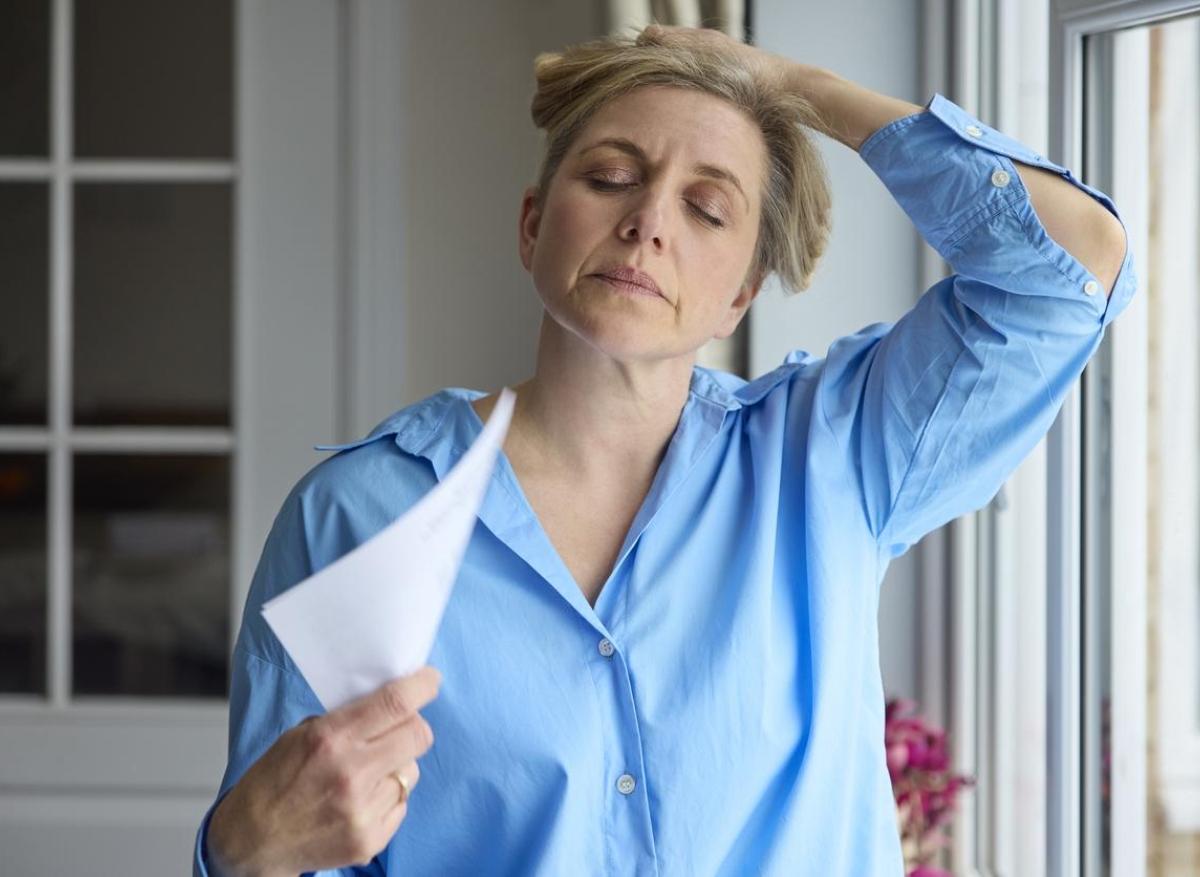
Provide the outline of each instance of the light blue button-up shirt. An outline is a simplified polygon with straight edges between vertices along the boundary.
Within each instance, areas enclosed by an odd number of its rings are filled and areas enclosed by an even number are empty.
[[[876,323],[835,342],[823,358],[794,350],[777,369],[753,381],[697,366],[676,431],[593,609],[544,533],[506,457],[499,459],[429,660],[444,676],[439,696],[422,711],[436,734],[403,824],[370,866],[336,873],[383,875],[899,875],[902,867],[896,817],[882,742],[884,702],[877,648],[877,590],[889,562],[929,531],[987,502],[1051,425],[1064,397],[1137,287],[1128,248],[1111,298],[1086,268],[1046,235],[1011,159],[1054,170],[1116,212],[1110,198],[936,94],[923,112],[896,120],[872,134],[859,152],[954,274],[935,283],[896,324]],[[229,758],[221,796],[282,733],[322,707],[259,613],[262,603],[335,560],[398,518],[452,468],[483,427],[469,402],[486,394],[453,387],[405,408],[307,473],[283,502],[252,582],[232,663]],[[197,836],[195,872],[203,875],[206,817]]]

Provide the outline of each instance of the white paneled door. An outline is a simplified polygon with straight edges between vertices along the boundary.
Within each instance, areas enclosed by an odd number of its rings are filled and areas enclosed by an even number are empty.
[[[4,874],[185,874],[197,823],[214,795],[225,761],[228,658],[248,583],[272,517],[291,484],[316,460],[310,444],[336,436],[342,248],[341,4],[316,0],[104,0],[9,0],[0,6],[0,867]]]

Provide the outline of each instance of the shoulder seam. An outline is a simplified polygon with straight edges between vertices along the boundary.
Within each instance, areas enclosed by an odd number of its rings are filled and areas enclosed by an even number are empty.
[[[235,646],[235,652],[240,652],[246,657],[255,659],[291,677],[303,680],[303,678],[300,674],[285,667],[276,662],[271,660],[248,649],[240,643]]]

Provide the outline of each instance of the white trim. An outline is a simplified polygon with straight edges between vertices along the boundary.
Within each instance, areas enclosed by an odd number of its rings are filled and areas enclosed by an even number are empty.
[[[1015,866],[1015,854],[1019,847],[1016,773],[1022,758],[1019,728],[1021,691],[1017,669],[1017,651],[1019,647],[1021,608],[1016,583],[1017,551],[1017,524],[1012,496],[1016,488],[1006,483],[990,508],[992,529],[991,568],[981,584],[992,603],[991,623],[992,689],[990,725],[991,733],[991,815],[989,837],[989,864],[994,874],[1019,874]]]
[[[223,428],[175,428],[84,427],[71,429],[63,436],[41,428],[0,428],[0,450],[44,452],[64,443],[70,452],[202,453],[230,453],[234,448],[233,432]]]
[[[72,460],[65,439],[71,422],[72,368],[73,198],[67,173],[72,141],[72,4],[67,0],[54,0],[52,15],[52,143],[51,216],[50,377],[49,424],[52,441],[49,463],[47,566],[48,572],[47,615],[48,636],[47,689],[50,706],[60,709],[67,707],[71,686],[71,643],[72,503]]]
[[[255,341],[254,310],[250,295],[256,284],[255,261],[251,256],[256,246],[256,227],[248,218],[257,214],[258,196],[253,175],[247,172],[249,156],[257,146],[253,121],[256,109],[250,84],[262,76],[255,62],[261,12],[253,15],[250,2],[236,0],[234,7],[234,158],[240,180],[233,190],[234,242],[232,258],[233,307],[231,421],[236,447],[230,461],[231,522],[230,537],[230,592],[228,654],[230,668],[254,562],[252,553],[257,531],[251,522],[255,486],[251,484],[247,449],[251,447],[256,397],[253,391],[254,374],[251,355]]]
[[[951,628],[949,606],[950,588],[948,564],[949,552],[949,526],[926,535],[917,545],[920,582],[920,676],[919,699],[926,717],[944,727],[949,727],[949,660]],[[948,78],[945,46],[950,46],[948,0],[922,0],[922,94],[927,96],[946,89]],[[927,289],[948,275],[949,268],[936,251],[914,233],[914,241],[919,253],[920,289]]]
[[[53,164],[49,161],[37,160],[0,159],[0,181],[38,180],[43,181],[49,180],[53,174]]]
[[[1080,425],[1079,385],[1071,389],[1047,438],[1048,509],[1047,572],[1047,686],[1048,690],[1047,727],[1047,872],[1058,877],[1080,874],[1081,828],[1081,778],[1079,705],[1081,701],[1081,615],[1079,587],[1080,565],[1079,489]]]
[[[1108,605],[1111,774],[1109,824],[1121,828],[1112,832],[1108,861],[1111,874],[1138,874],[1147,860],[1147,652],[1147,423],[1147,297],[1144,290],[1133,298],[1120,319],[1109,327],[1110,422],[1105,426],[1110,447],[1109,467],[1106,473],[1110,540],[1096,546],[1107,570]],[[1150,61],[1148,31],[1138,29],[1114,35],[1111,70],[1106,81],[1111,84],[1108,141],[1108,166],[1100,182],[1120,207],[1137,267],[1147,265],[1148,218],[1149,112],[1144,96],[1148,94]]]
[[[0,715],[4,720],[5,727],[42,727],[48,724],[85,725],[90,723],[131,722],[140,725],[150,724],[166,726],[202,723],[224,722],[227,715],[227,708],[224,700],[170,697],[142,698],[87,695],[73,698],[70,711],[51,714],[46,708],[44,699],[31,696],[7,697],[0,704]]]
[[[7,427],[0,431],[0,451],[22,451],[45,452],[50,446],[52,442],[50,430],[40,427]]]
[[[45,181],[50,201],[48,423],[0,430],[0,448],[48,454],[48,683],[52,696],[0,696],[0,870],[26,872],[60,871],[109,873],[134,849],[145,873],[169,873],[167,863],[187,854],[201,815],[212,800],[227,756],[227,704],[224,698],[70,696],[70,578],[72,567],[72,452],[231,454],[230,630],[236,631],[260,547],[287,491],[319,458],[310,444],[332,438],[339,377],[332,352],[341,218],[334,209],[341,186],[336,145],[340,135],[337,6],[327,0],[239,0],[234,4],[235,162],[71,162],[71,1],[53,0],[51,154],[49,161],[2,163],[0,175]],[[71,428],[72,183],[80,179],[233,183],[233,377],[229,428]]]
[[[1138,679],[1138,617],[1145,618],[1144,594],[1139,611],[1137,587],[1115,577],[1132,573],[1137,560],[1129,554],[1118,554],[1115,544],[1112,548],[1112,612],[1122,611],[1120,628],[1113,624],[1114,759],[1119,762],[1113,790],[1127,800],[1115,804],[1111,824],[1117,827],[1111,852],[1113,872],[1144,868],[1145,820],[1144,802],[1136,800],[1144,795],[1144,753],[1138,755],[1140,726],[1144,723],[1145,665]],[[1078,166],[1083,144],[1081,120],[1083,40],[1086,36],[1149,23],[1200,9],[1196,2],[1133,0],[1099,3],[1089,0],[1057,0],[1051,17],[1052,99],[1050,155],[1065,166]],[[1082,839],[1076,832],[1080,807],[1078,778],[1071,772],[1078,759],[1061,738],[1063,726],[1079,714],[1078,700],[1069,693],[1064,702],[1056,701],[1056,691],[1050,696],[1060,720],[1055,730],[1058,756],[1072,763],[1057,765],[1052,810],[1058,818],[1051,826],[1051,839],[1056,846],[1051,861],[1051,873],[1078,874],[1078,861],[1070,856],[1080,850]],[[1063,431],[1051,431],[1058,448],[1049,470],[1051,494],[1061,505],[1077,494],[1073,481],[1077,474],[1077,411]],[[1059,616],[1058,638],[1079,633],[1068,618],[1078,579],[1065,558],[1052,566],[1051,594],[1065,598],[1066,614]],[[1138,339],[1136,300],[1121,325],[1112,327],[1114,354],[1121,357],[1121,367],[1131,367]],[[1113,517],[1114,534],[1131,535],[1115,527],[1127,524],[1137,504],[1137,486],[1129,472],[1119,472],[1110,487],[1129,505]],[[1078,551],[1070,520],[1058,513],[1051,518],[1051,548]],[[1123,429],[1118,441],[1127,453],[1136,453],[1138,436]],[[1135,158],[1122,158],[1115,172],[1114,184],[1128,185],[1128,167],[1120,169]],[[1129,546],[1122,544],[1122,550],[1137,554],[1137,529],[1132,530]],[[1113,388],[1129,399],[1137,392],[1125,384]],[[1114,458],[1113,469],[1134,468],[1128,461]],[[1117,717],[1117,699],[1130,715]],[[1141,130],[1123,120],[1120,126],[1140,134]],[[1114,135],[1114,149],[1129,145]],[[1090,366],[1083,377],[1085,383],[1093,378]],[[1189,570],[1188,579],[1194,590],[1194,570]],[[1075,392],[1067,403],[1076,405]],[[1186,322],[1173,315],[1180,327]]]
[[[1159,393],[1159,430],[1155,438],[1159,460],[1156,485],[1157,539],[1150,549],[1157,565],[1159,593],[1158,616],[1157,776],[1167,825],[1171,831],[1200,832],[1200,583],[1196,578],[1200,563],[1196,532],[1200,527],[1200,467],[1196,458],[1200,440],[1200,358],[1194,341],[1200,321],[1200,258],[1195,237],[1200,226],[1200,167],[1196,164],[1200,146],[1195,108],[1200,99],[1200,22],[1163,28],[1159,59],[1164,87],[1160,118],[1184,120],[1185,124],[1167,124],[1171,146],[1154,157],[1161,163],[1158,195],[1158,250],[1153,255],[1154,289],[1157,299],[1152,333],[1160,348],[1150,380]]]
[[[1010,846],[999,845],[998,866],[1010,855],[1010,867],[998,873],[1019,874],[1023,877],[1043,877],[1046,873],[1048,776],[1045,746],[1048,739],[1047,709],[1048,671],[1047,638],[1047,448],[1044,439],[1020,466],[1009,483],[1012,488],[1012,566],[1000,571],[1012,576],[1008,582],[998,576],[993,588],[1010,588],[1019,613],[1011,644],[1016,657],[1011,669],[1016,693],[1012,738],[1006,744],[1015,756],[1012,776],[1014,825]]]
[[[1044,439],[1033,449],[1002,488],[1007,507],[996,509],[993,577],[987,585],[996,603],[994,636],[996,688],[994,752],[996,785],[992,829],[993,843],[990,867],[993,873],[1041,877],[1046,873],[1046,814],[1047,774],[1045,757],[1030,757],[1043,747],[1047,738],[1046,709],[1047,672],[1046,639],[1046,443]],[[997,126],[1039,153],[1047,152],[1048,26],[1048,0],[999,0],[996,12],[997,69],[993,73]]]
[[[956,772],[978,775],[979,727],[977,712],[980,655],[977,635],[978,593],[977,558],[977,514],[967,514],[948,523],[950,538],[950,579],[952,583],[951,674],[950,702],[952,711],[951,724],[953,731],[952,761]],[[960,797],[960,806],[954,818],[954,845],[952,851],[952,869],[957,873],[974,874],[978,853],[979,799],[974,793]]]
[[[130,182],[144,181],[211,182],[228,182],[236,179],[236,166],[227,162],[191,162],[136,160],[100,160],[74,161],[66,154],[54,161],[0,160],[0,180],[51,180],[59,168],[72,182],[105,181]]]
[[[228,453],[234,449],[235,444],[234,435],[230,430],[222,428],[122,428],[90,427],[73,429],[66,439],[67,444],[74,452],[121,452],[158,454],[182,452],[206,454]]]
[[[346,114],[343,148],[344,197],[343,250],[345,265],[340,362],[343,376],[339,393],[339,435],[345,439],[357,438],[409,400],[402,398],[405,376],[405,233],[404,212],[407,163],[404,130],[407,96],[402,73],[406,14],[402,5],[386,0],[349,0],[345,7],[342,105]]]
[[[1066,26],[1069,31],[1084,35],[1149,24],[1196,12],[1200,6],[1195,0],[1053,0],[1052,21],[1057,21]]]
[[[154,789],[96,789],[66,791],[0,789],[0,849],[4,850],[4,873],[14,875],[70,874],[121,875],[125,877],[189,873],[185,868],[195,840],[196,827],[213,799],[211,793]]]
[[[109,160],[105,161],[75,161],[69,173],[75,182],[103,181],[108,182],[232,182],[236,180],[237,173],[235,164],[224,162],[189,162]]]
[[[259,554],[283,499],[308,468],[320,461],[311,444],[334,437],[337,426],[337,398],[342,389],[334,334],[343,279],[341,216],[337,209],[344,184],[341,160],[341,73],[339,30],[340,6],[323,0],[244,0],[236,5],[236,148],[240,182],[235,191],[234,432],[237,446],[232,471],[234,506],[230,630],[237,632]]]

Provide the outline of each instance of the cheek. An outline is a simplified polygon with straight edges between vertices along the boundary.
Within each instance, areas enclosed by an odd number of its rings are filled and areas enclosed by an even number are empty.
[[[534,270],[545,280],[552,283],[572,282],[594,253],[605,235],[607,218],[594,204],[588,207],[561,201],[546,212],[534,256]]]
[[[705,241],[700,239],[683,260],[686,269],[686,281],[691,289],[697,290],[696,304],[707,313],[724,309],[736,296],[748,269],[750,256],[741,243]]]

